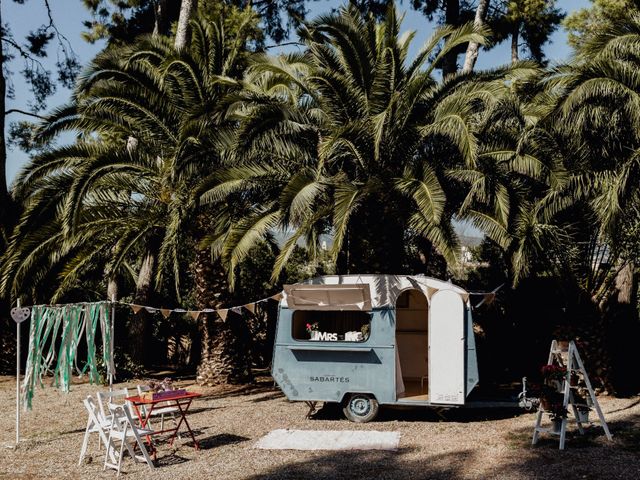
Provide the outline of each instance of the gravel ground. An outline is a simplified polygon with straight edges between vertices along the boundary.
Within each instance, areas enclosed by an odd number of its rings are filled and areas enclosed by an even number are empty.
[[[205,395],[194,402],[188,419],[202,447],[198,453],[184,440],[174,452],[167,444],[159,445],[157,467],[152,474],[144,464],[134,463],[127,455],[123,464],[123,478],[196,479],[336,479],[359,478],[392,479],[441,479],[535,478],[640,479],[640,398],[615,399],[601,397],[601,402],[614,437],[614,442],[608,442],[599,427],[591,426],[584,437],[569,434],[566,452],[557,451],[557,440],[543,438],[535,448],[529,445],[535,414],[501,410],[460,410],[447,412],[445,420],[426,409],[382,409],[379,418],[371,424],[348,423],[336,409],[323,408],[313,419],[305,420],[306,406],[301,403],[289,403],[268,379],[249,388],[199,390]],[[11,377],[0,377],[0,478],[114,478],[116,473],[102,471],[103,456],[97,452],[95,438],[90,444],[90,458],[81,466],[76,465],[87,417],[81,399],[96,390],[88,384],[73,385],[71,393],[65,395],[50,387],[36,393],[33,411],[23,414],[23,443],[16,449],[10,447],[14,439],[14,406],[15,384]],[[276,428],[398,431],[402,434],[399,450],[394,452],[374,451],[335,452],[327,451],[270,451],[253,449],[256,440]]]

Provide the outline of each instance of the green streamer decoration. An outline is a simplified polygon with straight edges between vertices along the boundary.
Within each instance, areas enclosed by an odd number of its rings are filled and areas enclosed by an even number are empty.
[[[80,304],[61,306],[33,306],[30,322],[28,357],[22,387],[22,401],[24,410],[31,409],[33,396],[37,385],[44,386],[43,379],[45,375],[53,375],[53,385],[68,393],[74,372],[81,376],[87,373],[90,382],[94,384],[100,381],[96,343],[96,336],[99,325],[102,344],[102,361],[106,367],[108,378],[115,375],[114,361],[111,355],[113,335],[111,320],[111,304],[107,302]],[[78,348],[84,341],[87,350],[86,357],[83,362],[78,356]]]

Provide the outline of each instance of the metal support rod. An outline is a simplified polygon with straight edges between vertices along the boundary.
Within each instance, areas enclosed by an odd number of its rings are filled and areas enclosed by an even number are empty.
[[[21,366],[20,362],[21,354],[21,322],[16,322],[17,331],[16,350],[16,446],[20,440],[20,378]],[[18,309],[22,308],[21,307],[21,302],[18,297],[17,304]]]

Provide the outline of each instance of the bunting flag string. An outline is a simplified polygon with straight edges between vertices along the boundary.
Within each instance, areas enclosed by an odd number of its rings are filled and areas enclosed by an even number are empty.
[[[491,305],[495,300],[497,292],[504,286],[504,283],[489,292],[469,292],[469,296],[481,296],[482,300],[477,304],[476,304],[474,308],[477,308],[484,304]]]
[[[59,307],[84,306],[98,304],[106,304],[117,303],[117,304],[130,307],[136,315],[143,309],[150,313],[154,314],[160,312],[164,318],[169,318],[172,313],[186,314],[197,320],[202,313],[216,313],[221,319],[226,320],[229,312],[241,314],[244,309],[254,314],[256,310],[256,306],[270,300],[279,301],[284,297],[282,291],[273,295],[241,305],[216,309],[210,308],[206,308],[198,310],[193,309],[175,308],[171,309],[167,308],[149,306],[119,301],[117,302],[99,302],[95,303],[87,302],[82,302],[71,304],[53,305],[33,305],[32,308],[39,307]]]
[[[123,302],[116,302],[119,304],[129,306],[136,315],[143,309],[150,313],[155,313],[160,312],[166,320],[173,313],[187,314],[196,322],[202,313],[216,313],[225,322],[230,311],[240,315],[244,309],[253,314],[256,310],[257,305],[271,300],[280,301],[283,297],[283,293],[278,293],[267,297],[242,305],[216,309],[210,308],[195,310],[180,308],[168,309]]]

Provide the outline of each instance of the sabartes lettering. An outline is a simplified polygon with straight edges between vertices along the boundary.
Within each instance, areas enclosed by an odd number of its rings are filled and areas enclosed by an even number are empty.
[[[332,383],[349,383],[349,377],[344,377],[328,376],[324,375],[326,376],[311,376],[310,379],[311,382]]]

